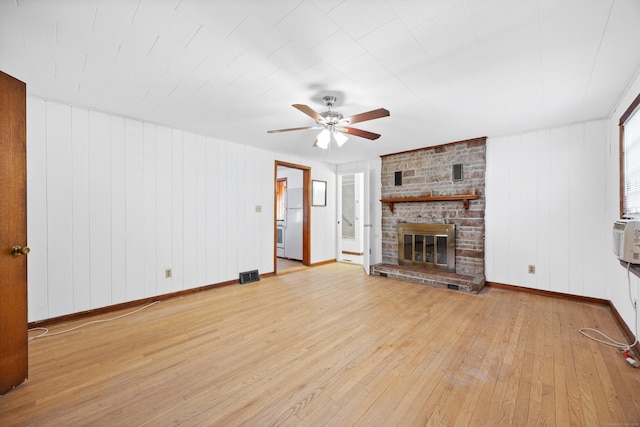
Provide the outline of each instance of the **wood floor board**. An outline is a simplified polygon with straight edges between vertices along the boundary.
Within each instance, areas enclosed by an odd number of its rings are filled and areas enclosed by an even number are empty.
[[[360,265],[334,263],[261,279],[251,284],[226,286],[163,301],[117,320],[94,324],[60,335],[35,339],[29,342],[30,376],[26,382],[0,398],[0,426],[226,425],[266,426],[387,425],[417,426],[432,425],[578,425],[629,424],[640,421],[637,397],[640,393],[639,371],[629,367],[617,351],[579,335],[578,328],[588,326],[620,334],[607,307],[496,288],[486,288],[477,296],[364,274]],[[131,310],[51,325],[52,332],[74,327],[90,320],[108,319]]]
[[[484,326],[482,330],[487,331],[486,340],[478,342],[478,346],[473,352],[474,357],[481,357],[482,361],[478,373],[470,372],[477,381],[477,389],[472,393],[477,397],[473,405],[474,409],[471,417],[469,420],[469,425],[480,425],[485,422],[488,409],[494,397],[498,378],[508,340],[509,329],[511,325],[512,313],[505,310],[501,305],[496,303],[496,301],[492,301],[492,310],[489,318],[484,320],[494,325],[500,324],[504,326],[500,328],[492,328]]]
[[[553,348],[553,390],[555,402],[555,412],[554,416],[556,425],[571,425],[570,394],[567,385],[567,376],[565,366],[564,357],[565,347],[563,346],[562,327],[562,319],[565,314],[564,307],[565,300],[553,301],[553,320],[552,324]]]
[[[468,395],[460,410],[460,414],[457,418],[457,425],[469,425],[474,414],[478,417],[483,417],[495,420],[500,420],[499,425],[509,425],[512,419],[519,380],[519,372],[518,363],[522,358],[523,352],[518,347],[519,338],[521,335],[525,310],[521,307],[512,312],[508,312],[508,320],[505,324],[506,329],[498,331],[501,342],[501,348],[496,350],[496,362],[499,361],[499,369],[495,377],[495,386],[485,407],[478,407],[479,396],[476,395],[482,391],[482,385],[478,386],[476,392]],[[514,299],[510,304],[519,304],[518,299]],[[463,370],[467,365],[459,367]],[[511,297],[519,296],[514,293]],[[517,371],[518,375],[514,375]]]
[[[529,312],[525,304],[523,304],[523,294],[519,294],[517,299],[511,301],[517,309],[510,320],[508,336],[509,340],[506,346],[503,357],[501,366],[496,385],[487,413],[489,419],[499,420],[498,425],[512,425],[518,391],[520,384],[520,378],[519,373],[521,372],[525,353],[523,350],[526,343],[527,335],[527,321]]]
[[[592,350],[591,353],[595,370],[597,373],[597,379],[603,392],[601,397],[602,401],[602,408],[599,412],[603,414],[606,419],[605,423],[612,423],[612,420],[621,419],[627,415],[624,414],[620,405],[620,398],[616,393],[613,377],[607,366],[609,361],[604,359],[604,355],[600,351]],[[590,343],[591,347],[598,343]],[[621,354],[618,360],[622,359]]]
[[[584,413],[582,408],[582,404],[577,372],[575,362],[574,351],[580,348],[573,346],[572,339],[579,338],[575,332],[580,328],[580,323],[574,319],[572,307],[574,303],[563,300],[558,300],[554,302],[555,304],[556,324],[559,329],[559,339],[554,348],[554,358],[557,368],[556,383],[561,383],[560,387],[557,387],[555,393],[560,403],[556,405],[556,420],[561,420],[569,419],[569,425],[585,425]],[[563,398],[559,395],[564,392]],[[560,425],[558,421],[555,424]],[[563,408],[564,412],[560,413]]]

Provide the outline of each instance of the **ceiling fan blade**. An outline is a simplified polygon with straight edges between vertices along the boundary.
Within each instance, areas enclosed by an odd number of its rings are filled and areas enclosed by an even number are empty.
[[[337,129],[341,132],[360,137],[372,140],[375,140],[377,139],[382,135],[374,133],[350,127],[343,127],[339,129]]]
[[[317,112],[310,107],[306,105],[302,104],[293,104],[292,106],[302,112],[306,114],[315,120],[316,122],[323,123],[325,122],[325,119]]]
[[[277,133],[302,130],[312,129],[314,127],[298,127],[296,128],[289,128],[285,129],[271,130],[267,131],[267,133]]]
[[[391,115],[389,111],[383,108],[378,109],[367,112],[358,114],[342,119],[341,121],[350,124],[371,120],[388,116]]]

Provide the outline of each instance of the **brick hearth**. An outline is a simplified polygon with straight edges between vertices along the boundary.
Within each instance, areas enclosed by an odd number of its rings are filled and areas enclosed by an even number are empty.
[[[485,278],[481,276],[464,275],[442,271],[426,270],[424,268],[381,263],[371,266],[371,274],[378,275],[400,280],[442,288],[452,289],[474,293],[478,293],[485,286]]]

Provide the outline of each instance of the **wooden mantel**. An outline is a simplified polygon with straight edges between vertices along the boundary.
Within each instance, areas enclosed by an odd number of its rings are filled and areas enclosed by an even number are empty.
[[[379,200],[383,203],[387,203],[392,213],[393,212],[395,203],[418,202],[452,201],[462,200],[466,211],[469,207],[469,200],[473,200],[479,197],[476,193],[476,189],[473,188],[472,194],[446,195],[441,195],[437,196],[431,191],[429,196],[399,198],[386,198]]]

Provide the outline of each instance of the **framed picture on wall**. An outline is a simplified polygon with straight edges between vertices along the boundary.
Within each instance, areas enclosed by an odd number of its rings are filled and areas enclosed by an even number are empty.
[[[312,180],[312,206],[326,206],[326,181]]]

